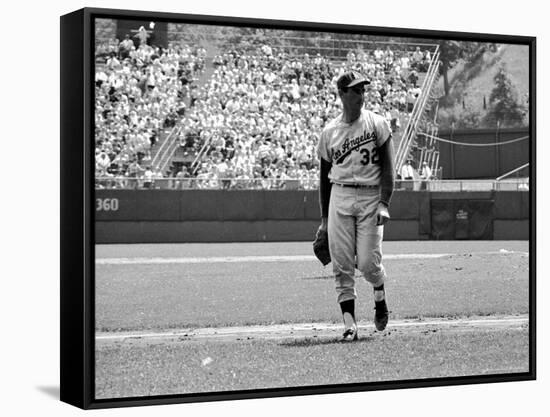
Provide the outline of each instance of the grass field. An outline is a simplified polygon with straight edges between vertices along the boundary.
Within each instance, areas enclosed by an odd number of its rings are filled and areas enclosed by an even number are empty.
[[[388,272],[387,294],[391,315],[387,331],[376,332],[372,324],[373,306],[371,288],[358,276],[358,315],[361,340],[352,344],[340,344],[341,322],[330,265],[324,268],[311,256],[311,242],[243,244],[130,245],[96,245],[96,398],[103,398],[242,390],[457,376],[529,372],[529,269],[528,242],[457,242],[388,242],[384,244],[385,266]]]

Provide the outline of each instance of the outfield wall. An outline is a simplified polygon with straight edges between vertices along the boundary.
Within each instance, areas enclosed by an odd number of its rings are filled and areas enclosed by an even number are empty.
[[[160,243],[215,242],[293,241],[311,241],[319,224],[318,192],[314,191],[200,190],[96,190],[95,243]],[[393,218],[385,229],[385,240],[448,240],[459,239],[506,240],[529,239],[529,193],[512,191],[459,193],[453,192],[395,191],[390,212]]]
[[[439,147],[440,156],[439,166],[443,168],[442,179],[465,179],[496,178],[509,172],[529,162],[530,158],[530,139],[513,141],[530,136],[529,128],[521,128],[515,129],[507,128],[505,129],[486,129],[440,130],[438,137],[460,143],[477,145],[482,144],[492,144],[496,146],[466,146],[440,142]]]

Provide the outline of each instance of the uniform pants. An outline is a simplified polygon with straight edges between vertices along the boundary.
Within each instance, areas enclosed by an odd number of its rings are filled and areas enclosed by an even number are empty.
[[[367,280],[375,287],[384,284],[386,274],[381,262],[382,254],[383,226],[377,226],[375,214],[380,197],[380,188],[363,188],[343,187],[333,183],[331,191],[328,221],[328,228],[329,248],[332,260],[336,283],[337,301],[341,302],[357,298],[355,283],[355,265]]]

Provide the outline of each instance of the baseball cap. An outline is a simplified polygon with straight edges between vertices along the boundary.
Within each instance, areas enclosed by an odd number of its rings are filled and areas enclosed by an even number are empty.
[[[337,81],[337,85],[338,89],[348,88],[360,84],[370,84],[370,80],[365,77],[357,71],[348,71],[339,77]]]

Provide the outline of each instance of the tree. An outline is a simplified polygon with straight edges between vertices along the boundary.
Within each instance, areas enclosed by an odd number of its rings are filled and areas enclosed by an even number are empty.
[[[474,129],[479,129],[482,125],[482,115],[477,111],[470,109],[466,109],[460,116],[458,126],[459,128]]]
[[[450,86],[448,76],[448,72],[454,65],[459,58],[461,49],[459,45],[461,42],[451,41],[440,41],[440,62],[441,60],[440,72],[443,77],[444,83],[444,92],[445,96],[448,96],[450,92]]]
[[[494,78],[495,86],[490,95],[489,100],[489,110],[485,121],[492,125],[498,123],[502,126],[510,127],[521,126],[523,123],[523,118],[526,110],[523,105],[518,102],[518,95],[517,90],[512,82],[504,64],[502,64]]]
[[[439,43],[440,58],[441,64],[440,69],[440,73],[443,77],[444,83],[444,93],[446,97],[449,96],[450,90],[450,85],[448,77],[448,72],[459,60],[463,60],[469,63],[473,63],[482,57],[485,52],[489,49],[493,51],[495,50],[495,44],[465,41],[441,40]]]

